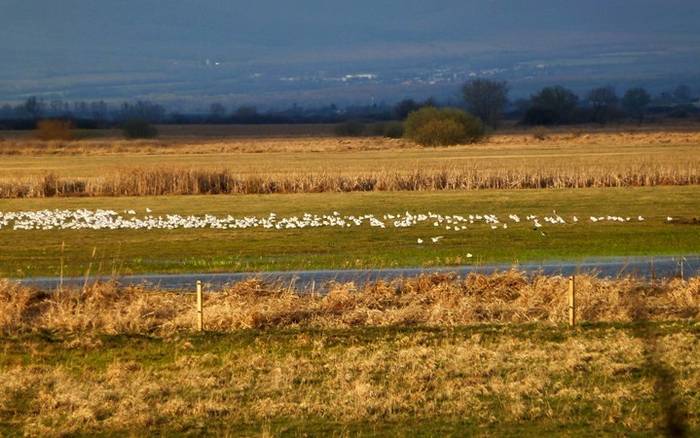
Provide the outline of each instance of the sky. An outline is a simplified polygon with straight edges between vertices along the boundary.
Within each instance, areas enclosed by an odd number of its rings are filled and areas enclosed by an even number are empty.
[[[651,83],[664,77],[693,80],[700,72],[696,60],[700,54],[700,0],[361,0],[258,0],[254,2],[227,0],[0,0],[0,101],[18,99],[30,94],[67,98],[150,98],[193,103],[197,99],[285,96],[295,99],[320,95],[325,88],[339,92],[329,85],[296,82],[297,91],[274,82],[284,77],[305,77],[319,72],[331,76],[376,70],[382,78],[403,77],[413,71],[447,67],[476,71],[498,68],[512,69],[519,63],[536,63],[548,65],[599,64],[601,55],[609,66],[611,57],[621,56],[632,81]],[[595,70],[613,82],[626,75],[624,64]],[[553,72],[552,80],[567,79]],[[407,94],[421,88],[406,86]],[[251,77],[266,78],[249,84]],[[399,87],[386,87],[399,94]],[[515,83],[523,78],[513,73]]]

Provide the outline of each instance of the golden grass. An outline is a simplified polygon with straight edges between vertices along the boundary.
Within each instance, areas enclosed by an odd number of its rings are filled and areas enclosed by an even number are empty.
[[[383,171],[355,174],[321,172],[317,173],[257,174],[241,174],[226,170],[150,168],[136,168],[92,178],[62,178],[52,173],[40,177],[18,178],[0,182],[0,198],[32,198],[78,196],[138,196],[228,194],[270,194],[342,192],[467,190],[498,189],[541,189],[625,187],[675,186],[700,184],[700,166],[687,162],[674,167],[651,164],[620,166],[615,170],[602,168],[592,169],[580,168],[523,170],[507,169],[482,171],[476,168],[453,168],[405,171]]]
[[[249,328],[311,327],[332,328],[367,326],[455,326],[477,323],[506,323],[543,322],[558,324],[566,322],[566,301],[567,279],[560,277],[535,276],[531,278],[515,271],[490,275],[471,274],[462,280],[448,275],[424,276],[390,283],[380,282],[358,289],[352,284],[332,284],[328,295],[301,294],[288,287],[251,280],[235,284],[216,293],[207,293],[205,301],[206,326],[209,330],[223,332]],[[111,284],[100,284],[84,291],[74,290],[47,294],[5,282],[0,287],[0,331],[8,334],[41,330],[56,330],[61,332],[136,333],[170,334],[195,327],[192,294],[158,292],[137,287],[119,288]],[[584,276],[577,278],[578,319],[585,322],[628,322],[640,319],[677,320],[697,318],[700,313],[700,276],[686,281],[677,279],[648,282],[632,278],[606,279]]]
[[[296,152],[333,152],[368,151],[421,148],[408,140],[376,137],[347,138],[303,136],[237,137],[232,138],[208,137],[195,138],[185,135],[153,140],[127,140],[119,138],[91,138],[79,140],[42,140],[34,138],[8,138],[0,141],[0,155],[24,155],[33,156],[56,155],[88,155],[137,154],[152,155],[182,154],[195,155],[202,154]],[[570,132],[552,131],[542,139],[534,131],[494,134],[479,144],[469,146],[469,150],[510,149],[519,149],[525,146],[571,147],[596,145],[611,148],[634,145],[700,145],[700,131],[677,131],[658,129],[656,130],[605,131],[595,130]]]
[[[644,132],[551,133],[545,140],[538,140],[530,134],[499,134],[482,144],[447,148],[419,148],[403,140],[372,138],[347,139],[298,137],[294,138],[182,139],[152,141],[96,140],[42,142],[30,139],[0,141],[0,153],[7,154],[0,165],[0,197],[100,196],[232,193],[297,193],[320,192],[447,190],[655,186],[699,184],[700,175],[700,132]]]
[[[498,425],[549,421],[563,426],[584,423],[589,430],[616,426],[628,431],[653,431],[663,427],[663,408],[652,409],[656,395],[653,378],[633,379],[627,377],[644,368],[644,343],[628,335],[612,332],[602,340],[573,337],[560,343],[528,341],[505,335],[490,343],[477,335],[467,339],[435,341],[421,334],[341,349],[328,346],[323,340],[302,334],[291,342],[300,352],[270,353],[277,345],[264,343],[223,354],[191,352],[187,341],[176,342],[177,359],[167,367],[155,369],[134,361],[112,358],[103,369],[84,369],[78,374],[69,366],[17,366],[4,370],[0,386],[0,409],[20,393],[35,394],[27,404],[32,415],[24,415],[20,430],[29,436],[64,436],[81,432],[164,430],[194,432],[210,425],[227,425],[228,434],[237,435],[244,424],[264,425],[280,419],[306,420],[320,418],[348,425],[357,422],[428,422],[437,418],[460,418],[498,430]],[[689,412],[687,422],[697,427],[700,404],[694,389],[700,384],[699,354],[700,342],[691,334],[673,334],[662,338],[666,362],[683,377],[677,382]]]
[[[205,296],[205,326],[219,335],[198,336],[188,333],[194,325],[194,296],[101,284],[88,290],[45,294],[5,282],[0,285],[0,340],[7,356],[0,359],[0,425],[29,436],[61,436],[90,433],[267,435],[280,433],[327,434],[329,429],[313,429],[319,422],[339,431],[358,425],[366,433],[377,433],[377,426],[406,424],[403,434],[419,425],[431,435],[445,429],[431,429],[432,422],[462,422],[487,435],[549,426],[560,433],[607,431],[611,433],[659,433],[670,426],[697,429],[700,424],[700,340],[692,328],[660,329],[650,336],[633,327],[602,326],[578,330],[557,328],[565,319],[566,278],[508,274],[471,275],[462,280],[444,275],[425,276],[392,283],[376,283],[357,291],[351,284],[333,285],[328,296],[301,296],[287,287],[250,280]],[[579,277],[580,318],[584,321],[696,321],[700,310],[700,278],[648,282],[631,278],[607,279]],[[466,328],[462,324],[536,322],[540,324]],[[104,334],[147,334],[151,336],[108,337]],[[423,326],[406,332],[400,327]]]
[[[403,140],[376,138],[348,138],[302,137],[243,138],[225,139],[193,139],[184,137],[176,139],[134,140],[117,139],[113,138],[66,141],[55,140],[45,141],[37,139],[10,139],[0,142],[0,154],[9,156],[18,155],[38,156],[49,155],[87,155],[91,156],[129,154],[186,154],[190,155],[222,153],[313,152],[352,151],[384,150],[402,148],[416,147],[413,143]]]

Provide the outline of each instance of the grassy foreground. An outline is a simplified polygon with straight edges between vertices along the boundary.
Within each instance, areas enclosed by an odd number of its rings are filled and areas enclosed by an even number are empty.
[[[205,295],[204,307],[206,334],[194,333],[193,295],[105,284],[49,294],[0,281],[0,436],[107,436],[114,435],[215,436],[330,436],[601,435],[650,435],[700,433],[700,278],[647,281],[633,278],[605,279],[583,275],[577,279],[578,327],[566,327],[566,278],[525,275],[512,272],[490,275],[470,275],[462,279],[446,275],[423,276],[389,283],[379,282],[357,290],[351,285],[333,285],[328,295],[300,294],[288,286],[251,280]]]
[[[283,435],[342,436],[462,436],[471,434],[497,436],[633,434],[655,436],[672,430],[699,433],[700,392],[700,338],[697,324],[676,322],[655,324],[589,325],[573,331],[561,327],[542,325],[486,326],[446,328],[375,328],[344,330],[244,330],[228,334],[186,335],[170,338],[139,336],[25,335],[0,338],[0,436],[93,436],[97,434],[259,436]]]
[[[700,214],[700,189],[695,186],[682,187],[624,188],[562,190],[501,190],[470,192],[373,193],[225,196],[206,196],[0,200],[0,211],[76,208],[135,209],[140,216],[150,207],[154,215],[179,214],[251,215],[266,216],[271,212],[282,215],[301,215],[305,212],[329,214],[336,210],[344,214],[423,213],[430,211],[442,214],[497,214],[505,220],[509,213],[546,215],[555,210],[566,218],[576,214],[583,219],[593,215],[646,216],[646,222],[592,224],[586,220],[576,225],[544,226],[545,237],[526,224],[511,225],[507,230],[492,230],[486,225],[475,225],[459,233],[425,224],[414,228],[381,230],[372,228],[283,230],[211,230],[27,231],[0,229],[0,277],[18,277],[60,274],[62,258],[65,275],[84,275],[89,265],[93,274],[165,272],[198,272],[427,266],[445,266],[472,263],[534,261],[603,256],[653,255],[697,253],[700,246],[700,227],[691,220]],[[417,238],[445,235],[439,244],[417,245]],[[674,223],[665,223],[668,215],[680,218]],[[468,260],[467,252],[475,256]]]

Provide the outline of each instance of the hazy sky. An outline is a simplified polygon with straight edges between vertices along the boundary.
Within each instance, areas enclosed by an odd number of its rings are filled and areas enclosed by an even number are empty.
[[[607,45],[647,50],[674,49],[696,50],[700,45],[700,0],[346,0],[258,0],[254,1],[216,0],[0,0],[0,100],[10,90],[20,91],[32,80],[47,80],[69,76],[75,81],[81,78],[85,82],[115,79],[126,80],[128,72],[138,72],[141,79],[160,72],[164,65],[176,65],[198,59],[222,59],[234,66],[290,65],[381,60],[429,60],[434,57],[462,56],[466,54],[529,51],[546,54],[550,51],[573,50],[590,45]]]
[[[294,54],[317,48],[341,49],[350,52],[379,43],[406,45],[458,41],[463,42],[474,41],[487,42],[492,38],[514,41],[543,35],[571,35],[604,33],[650,40],[675,36],[697,37],[700,17],[700,2],[696,0],[513,0],[350,0],[341,2],[330,0],[258,0],[254,1],[190,0],[4,0],[0,22],[0,49],[30,51],[93,51],[125,57],[136,54],[156,52],[198,51],[215,54],[223,53],[245,57],[273,53]]]

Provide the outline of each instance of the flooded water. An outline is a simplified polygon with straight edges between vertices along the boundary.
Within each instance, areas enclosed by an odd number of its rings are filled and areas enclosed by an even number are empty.
[[[462,276],[472,273],[487,273],[500,272],[514,269],[531,274],[562,275],[566,276],[585,273],[605,277],[613,277],[630,275],[648,278],[688,277],[700,274],[700,256],[665,256],[661,257],[634,257],[602,258],[571,262],[562,261],[558,262],[530,263],[516,265],[502,264],[478,266],[474,265],[440,268],[370,269],[372,270],[331,270],[236,273],[152,275],[140,275],[115,277],[73,277],[61,279],[57,277],[31,278],[16,280],[22,284],[45,290],[55,290],[61,285],[68,287],[78,287],[99,281],[115,280],[122,285],[143,285],[166,290],[192,290],[197,280],[201,280],[207,289],[218,289],[225,285],[253,278],[258,278],[267,282],[280,282],[289,284],[299,290],[323,292],[324,286],[330,282],[353,282],[359,286],[380,280],[387,281],[434,273],[452,273]]]

